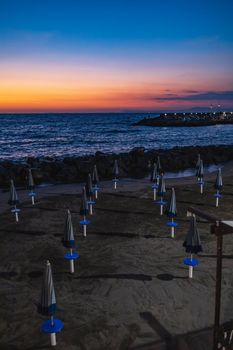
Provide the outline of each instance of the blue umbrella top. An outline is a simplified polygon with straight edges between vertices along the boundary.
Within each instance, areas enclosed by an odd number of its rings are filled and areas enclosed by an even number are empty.
[[[115,177],[116,179],[119,175],[119,172],[118,161],[116,160],[114,161],[113,174]]]
[[[18,196],[14,185],[14,181],[12,179],[10,182],[10,194],[8,202],[9,205],[14,206],[12,205],[17,205],[19,202]]]
[[[38,305],[38,312],[43,315],[48,316],[53,316],[56,310],[56,299],[54,287],[52,274],[51,265],[49,261],[47,261],[46,264],[43,276],[42,286],[41,290],[40,299]]]
[[[157,177],[158,173],[157,172],[157,165],[155,162],[152,167],[151,172],[150,180],[151,182],[155,182],[157,181]]]
[[[200,160],[199,168],[197,169],[196,176],[199,178],[203,178],[204,176],[204,171],[203,162],[204,161]]]
[[[28,171],[28,186],[29,190],[34,190],[35,188],[35,186],[32,174],[32,170],[30,168]]]
[[[165,195],[166,191],[165,180],[163,175],[162,174],[159,180],[159,182],[158,195],[162,197],[163,196]]]
[[[100,185],[99,184],[99,179],[97,167],[95,164],[94,167],[92,175],[92,183],[96,186]]]
[[[93,193],[94,192],[92,182],[91,174],[89,172],[86,185],[86,192],[88,196],[91,196]]]
[[[221,170],[219,167],[218,172],[216,178],[215,185],[214,183],[214,188],[219,191],[221,191],[223,188],[223,183]]]
[[[186,252],[189,253],[193,253],[197,254],[197,253],[202,251],[202,247],[199,232],[197,227],[196,218],[193,214],[190,219],[190,225],[184,242],[183,245],[186,249]]]
[[[171,196],[169,207],[167,211],[167,215],[170,217],[174,217],[177,216],[177,212],[176,199],[175,189],[173,188],[172,187]]]
[[[82,215],[87,216],[89,213],[89,209],[87,201],[86,189],[85,185],[82,190],[81,204],[80,207],[80,215]]]
[[[68,248],[72,248],[75,246],[74,233],[72,222],[71,214],[69,209],[68,208],[67,212],[65,224],[64,231],[64,236],[62,241],[64,246]]]

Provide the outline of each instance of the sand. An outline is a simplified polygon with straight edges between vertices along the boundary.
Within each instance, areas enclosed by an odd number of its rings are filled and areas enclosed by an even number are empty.
[[[206,178],[205,191],[202,197],[199,192],[199,186],[195,184],[195,178],[171,179],[167,181],[167,188],[175,185],[177,198],[179,228],[176,231],[175,239],[171,239],[169,229],[166,225],[167,217],[159,215],[159,207],[153,203],[150,183],[145,180],[122,180],[117,190],[113,190],[111,182],[104,182],[87,231],[87,238],[83,240],[79,211],[81,185],[65,185],[40,188],[36,203],[33,208],[25,191],[18,191],[22,199],[20,219],[19,223],[15,223],[14,218],[5,204],[8,194],[2,192],[1,199],[0,254],[1,258],[0,271],[0,350],[13,350],[46,349],[50,347],[49,337],[40,332],[41,322],[47,318],[38,314],[36,306],[39,297],[44,263],[47,258],[51,261],[58,306],[56,317],[64,321],[65,327],[57,337],[57,350],[76,350],[153,349],[157,350],[171,349],[184,350],[211,349],[212,331],[214,316],[216,251],[216,238],[210,234],[210,225],[202,220],[199,225],[203,247],[203,252],[199,254],[200,265],[194,269],[194,278],[190,281],[187,268],[182,264],[186,254],[182,245],[189,223],[186,212],[188,206],[193,205],[227,220],[232,219],[233,211],[233,167],[230,163],[223,170],[225,187],[219,209],[215,207],[213,195],[213,180],[217,174],[211,174]],[[232,258],[233,236],[226,236],[224,243],[222,310],[222,322],[233,319],[232,297],[233,297]],[[63,258],[66,250],[61,243],[67,207],[71,210],[76,236],[76,249],[81,257],[75,268],[74,277],[69,272],[69,264]]]

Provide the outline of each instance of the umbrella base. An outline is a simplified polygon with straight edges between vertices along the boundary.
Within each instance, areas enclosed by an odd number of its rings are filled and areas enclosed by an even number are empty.
[[[170,221],[172,222],[167,222],[167,226],[172,227],[177,227],[178,225],[178,223],[177,223],[173,221],[174,222]]]
[[[161,200],[155,202],[157,203],[155,204],[164,205],[168,202]]]
[[[80,258],[80,255],[76,252],[72,252],[72,254],[69,252],[65,254],[64,257],[66,260],[74,260]]]
[[[216,198],[221,198],[222,196],[222,194],[218,193],[219,194],[215,193],[214,196]]]
[[[192,258],[193,259],[189,258],[185,258],[183,261],[184,264],[188,266],[194,266],[192,267],[199,265],[199,263],[198,259]]]
[[[41,327],[42,332],[49,334],[55,333],[59,333],[62,329],[64,326],[63,322],[62,321],[58,319],[54,319],[53,322],[53,324],[51,324],[51,320],[48,320],[43,323]]]
[[[36,193],[35,192],[32,192],[28,193],[28,196],[33,197],[37,196],[36,195]]]
[[[13,213],[19,213],[21,210],[22,209],[16,208],[12,208],[11,211]]]
[[[87,225],[91,223],[91,221],[89,220],[81,220],[79,223],[82,225]]]

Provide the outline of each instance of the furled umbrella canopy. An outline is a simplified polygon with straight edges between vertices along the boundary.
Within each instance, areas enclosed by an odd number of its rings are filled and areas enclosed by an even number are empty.
[[[80,209],[80,215],[84,215],[85,216],[89,214],[89,210],[87,201],[86,188],[84,185],[82,192],[81,202]]]
[[[43,280],[42,285],[40,299],[38,305],[38,312],[43,315],[49,316],[53,316],[56,310],[56,300],[54,287],[52,275],[51,265],[49,261],[47,261],[43,276]]]
[[[200,237],[199,232],[197,227],[196,218],[195,216],[192,216],[190,220],[190,225],[184,242],[183,245],[186,249],[186,252],[189,253],[193,253],[197,254],[197,253],[202,251],[202,247]]]
[[[119,172],[118,161],[116,160],[114,161],[113,174],[116,179],[119,175]]]
[[[157,178],[157,165],[158,164],[154,163],[151,170],[151,174],[150,181],[152,182],[156,182]]]
[[[219,167],[218,171],[214,187],[216,190],[221,191],[223,187],[223,183],[221,170]]]
[[[28,171],[28,186],[29,190],[33,191],[35,188],[34,180],[32,175],[32,171],[30,168]]]
[[[65,223],[64,232],[64,236],[62,241],[64,246],[68,248],[72,248],[75,246],[74,233],[72,222],[72,220],[70,210],[67,210],[67,214]]]
[[[171,197],[169,207],[167,213],[167,214],[169,217],[173,217],[177,216],[177,212],[176,199],[175,190],[176,189],[172,188]]]
[[[162,173],[162,168],[160,158],[160,156],[158,156],[157,159],[157,173],[160,174]]]
[[[86,186],[86,192],[88,196],[91,196],[93,193],[94,192],[93,189],[91,174],[89,172],[87,181]]]
[[[14,185],[14,181],[12,179],[10,182],[10,196],[8,202],[8,204],[13,206],[18,204],[19,202],[18,196]]]
[[[165,195],[166,191],[165,181],[163,176],[161,176],[159,182],[158,195],[162,197],[163,196]]]
[[[196,165],[196,171],[199,169],[201,158],[200,154],[199,152],[198,157]]]
[[[94,186],[98,186],[99,184],[99,179],[97,167],[95,164],[94,167],[92,175],[92,182]]]
[[[201,179],[204,177],[204,171],[203,162],[204,161],[200,160],[199,168],[197,169],[196,176]]]

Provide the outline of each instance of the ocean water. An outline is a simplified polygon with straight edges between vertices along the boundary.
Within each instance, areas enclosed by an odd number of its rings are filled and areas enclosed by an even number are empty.
[[[119,114],[108,114],[10,114],[0,114],[0,159],[22,160],[30,156],[36,156],[40,157],[51,156],[61,157],[93,154],[97,151],[109,153],[117,153],[129,151],[134,147],[142,146],[148,149],[166,149],[176,146],[233,144],[233,125],[222,125],[202,127],[159,127],[157,128],[131,125],[147,115],[145,114],[129,114],[125,113]]]

